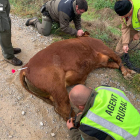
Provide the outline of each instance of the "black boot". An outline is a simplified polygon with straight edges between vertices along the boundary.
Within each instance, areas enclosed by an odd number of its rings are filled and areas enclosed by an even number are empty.
[[[22,61],[15,57],[11,59],[6,59],[5,57],[5,60],[9,63],[10,63],[15,66],[21,66],[23,64]]]
[[[126,53],[121,57],[123,64],[124,62],[124,65],[128,67],[128,68],[137,72],[138,73],[140,73],[140,68],[136,68],[130,61],[129,59],[130,59],[129,55],[130,54]]]
[[[31,26],[29,25],[35,26],[36,22],[38,22],[38,20],[35,16],[34,18],[28,19],[25,24],[27,26]]]
[[[14,50],[14,54],[17,54],[21,52],[21,49],[19,48],[13,48]]]

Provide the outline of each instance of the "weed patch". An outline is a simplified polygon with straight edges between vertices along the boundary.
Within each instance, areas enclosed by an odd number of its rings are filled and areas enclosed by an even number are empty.
[[[114,7],[116,0],[96,0],[94,3],[94,7],[97,11],[98,10],[105,8],[109,8],[114,9]]]
[[[40,10],[40,8],[43,4],[43,0],[38,1],[34,0],[19,0],[21,1],[17,0],[9,0],[12,6],[13,6],[15,7],[11,9],[11,12],[14,14],[22,16],[31,17],[35,16],[39,16],[41,15]]]
[[[140,68],[140,50],[137,50],[130,53],[130,61],[133,62],[133,63],[135,66]]]
[[[95,14],[94,16],[95,13],[90,7],[89,10],[86,12],[82,14],[82,19],[86,21],[93,21]]]
[[[60,26],[59,24],[54,22],[52,25],[51,32],[51,34],[57,35],[61,37],[63,39],[68,39],[76,37],[69,34],[67,34],[61,31]],[[69,26],[73,27],[75,25],[72,24]]]
[[[114,27],[110,26],[108,26],[107,29],[108,30],[113,34],[116,35],[121,36],[121,31]]]
[[[131,87],[135,88],[135,89],[139,94],[140,92],[140,74],[136,74],[133,79],[132,82],[132,83]]]

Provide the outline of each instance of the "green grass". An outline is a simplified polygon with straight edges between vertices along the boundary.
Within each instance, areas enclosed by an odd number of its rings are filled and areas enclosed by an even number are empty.
[[[94,1],[96,0],[87,0],[88,5],[89,7],[94,8]],[[88,10],[89,10],[89,9],[88,8]]]
[[[130,87],[134,88],[136,91],[136,92],[140,94],[140,74],[136,74],[138,75],[135,75],[131,83]]]
[[[43,4],[43,0],[38,1],[34,0],[19,0],[21,1],[17,0],[9,0],[11,4],[11,6],[13,6],[15,7],[11,9],[11,12],[17,15],[29,17],[38,16],[42,15],[41,14],[39,11],[41,7]]]
[[[89,8],[89,11],[86,12],[81,15],[83,16],[81,16],[83,20],[88,21],[93,21],[95,14],[95,12],[93,11],[91,12]]]
[[[121,23],[120,26],[119,24],[117,28],[119,29],[123,28],[122,27]]]
[[[137,51],[131,51],[130,56],[130,61],[133,62],[134,66],[139,67],[140,69],[140,50],[135,50]]]
[[[140,93],[140,74],[136,74],[131,81],[128,82],[128,81],[125,82],[127,86],[129,89],[132,88],[134,89],[136,93]],[[130,62],[134,65],[132,66],[136,66],[135,67],[140,69],[140,50],[134,50],[136,51],[131,51],[129,52],[130,60]]]
[[[90,36],[94,38],[96,38],[102,40],[105,44],[111,41],[111,39],[108,33],[108,29],[106,29],[103,31],[99,30],[101,29],[96,29],[96,31],[88,31],[90,32]],[[86,30],[86,29],[85,28],[85,30]]]
[[[87,0],[89,7],[94,8],[97,10],[99,10],[105,8],[109,8],[114,9],[114,5],[116,1],[117,0]]]
[[[91,36],[95,38],[100,39],[104,42],[106,43],[107,42],[111,41],[110,37],[109,36],[106,32],[107,31],[102,31],[101,33],[100,29],[96,29],[98,30],[96,32],[92,32]]]
[[[61,37],[63,39],[68,39],[76,37],[73,35],[73,36],[69,34],[67,34],[61,31],[60,26],[58,23],[53,23],[52,26],[51,30],[51,34],[57,35]],[[70,26],[74,28],[73,26],[75,26],[71,24]]]
[[[114,5],[116,1],[117,0],[111,0],[113,1],[109,0],[96,0],[94,3],[94,7],[97,11],[98,10],[105,8],[109,8],[114,9]]]
[[[121,31],[114,27],[110,26],[108,26],[107,29],[108,30],[113,34],[116,35],[121,36]]]
[[[119,81],[121,85],[126,87],[127,91],[133,91],[133,93],[138,94],[140,94],[140,74],[136,74],[133,78],[132,80],[126,80],[124,79],[120,70],[116,69],[117,73],[117,77],[114,77],[113,80],[118,81]]]

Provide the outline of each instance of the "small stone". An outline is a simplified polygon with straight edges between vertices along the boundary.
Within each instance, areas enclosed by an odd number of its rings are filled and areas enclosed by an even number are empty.
[[[51,133],[51,136],[54,137],[56,135],[53,133]]]
[[[26,112],[24,111],[22,111],[22,115],[25,115]]]
[[[67,138],[70,138],[70,135],[67,135]]]
[[[43,126],[44,125],[43,122],[40,122],[40,125]]]
[[[14,137],[10,135],[9,138],[13,138]]]

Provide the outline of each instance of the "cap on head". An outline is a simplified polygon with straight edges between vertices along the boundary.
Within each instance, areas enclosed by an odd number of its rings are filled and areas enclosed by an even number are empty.
[[[117,1],[115,4],[114,9],[116,13],[120,16],[124,16],[124,15],[128,14],[132,7],[132,5],[130,1],[126,0],[120,0],[122,1]]]

